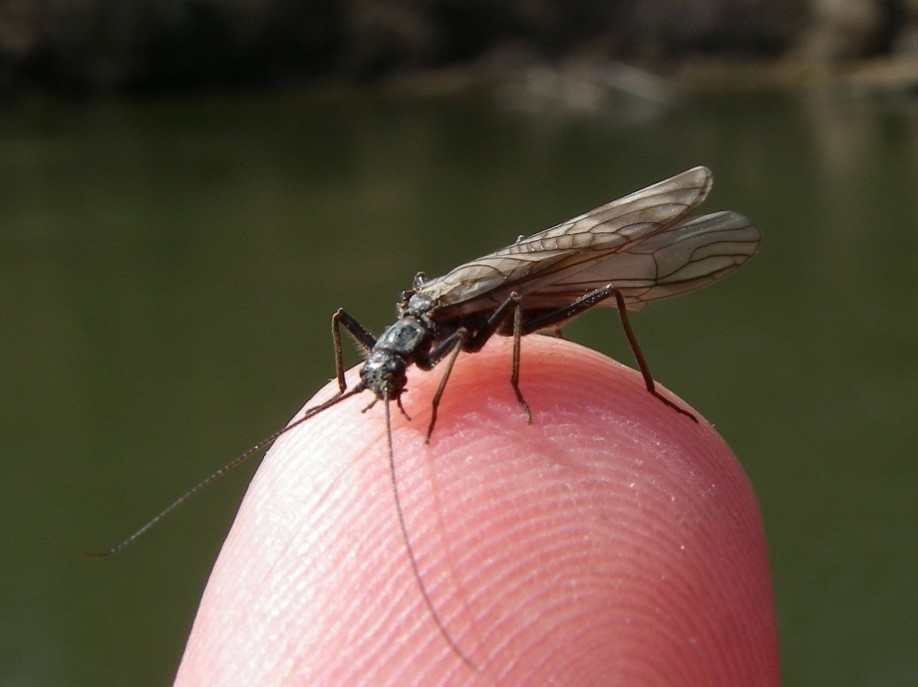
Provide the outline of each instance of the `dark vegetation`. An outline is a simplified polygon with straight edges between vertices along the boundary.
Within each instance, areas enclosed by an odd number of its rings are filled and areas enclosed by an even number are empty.
[[[918,4],[912,0],[632,0],[115,0],[0,0],[0,95],[34,92],[80,94],[276,86],[304,83],[366,83],[409,72],[428,71],[485,61],[493,66],[496,56],[512,55],[514,61],[550,62],[577,56],[655,66],[701,58],[724,62],[738,59],[789,60],[831,64],[879,56],[918,54]]]

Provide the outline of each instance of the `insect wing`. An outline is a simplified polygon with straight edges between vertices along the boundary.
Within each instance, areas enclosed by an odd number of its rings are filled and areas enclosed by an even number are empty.
[[[711,173],[707,168],[699,166],[518,241],[493,253],[460,266],[443,276],[425,282],[418,291],[438,302],[435,317],[444,319],[496,308],[515,290],[522,295],[539,292],[547,284],[556,282],[556,275],[569,269],[572,263],[594,262],[600,255],[625,252],[637,242],[682,222],[706,197],[711,187]]]
[[[622,249],[601,250],[569,257],[565,262],[557,264],[550,274],[522,290],[525,309],[555,309],[563,307],[588,292],[611,284],[621,291],[629,310],[638,310],[648,302],[688,292],[712,283],[738,267],[757,252],[760,242],[759,230],[750,220],[734,212],[719,212],[703,216],[646,236]],[[615,300],[611,298],[597,305],[615,307]]]

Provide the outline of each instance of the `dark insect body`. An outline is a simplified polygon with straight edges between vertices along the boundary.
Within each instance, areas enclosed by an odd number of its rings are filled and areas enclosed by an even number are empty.
[[[121,550],[182,503],[241,462],[265,449],[282,434],[349,397],[371,390],[375,397],[367,409],[380,400],[384,402],[388,444],[389,467],[400,529],[420,592],[437,627],[454,653],[473,669],[478,669],[451,638],[426,590],[413,552],[398,494],[389,405],[393,400],[403,413],[401,398],[407,387],[407,371],[412,365],[427,371],[446,360],[446,368],[434,396],[427,436],[429,441],[437,419],[437,410],[459,351],[478,352],[493,335],[512,336],[514,343],[510,383],[528,423],[532,415],[519,387],[520,341],[524,335],[555,328],[595,306],[615,307],[649,393],[674,410],[697,423],[696,417],[658,392],[628,319],[627,311],[640,309],[648,302],[698,289],[719,279],[748,260],[759,249],[760,231],[746,218],[729,210],[688,219],[709,193],[713,181],[709,169],[699,166],[516,242],[500,250],[457,267],[444,276],[431,279],[418,273],[411,289],[404,292],[398,306],[398,320],[376,338],[341,308],[333,316],[332,325],[338,393],[247,451],[190,490],[123,542],[95,556],[107,556]],[[366,358],[357,384],[347,389],[340,334],[342,327],[350,334]]]

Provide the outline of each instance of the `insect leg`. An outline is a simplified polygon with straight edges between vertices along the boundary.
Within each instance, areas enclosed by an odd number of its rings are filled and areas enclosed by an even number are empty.
[[[417,361],[418,366],[424,369],[430,369],[447,355],[449,355],[446,368],[432,401],[432,412],[426,438],[429,443],[437,417],[437,411],[455,360],[460,350],[477,352],[507,319],[511,308],[515,308],[519,312],[519,296],[514,293],[494,311],[483,326],[470,339],[466,327],[459,328],[441,341],[428,353],[425,359]],[[519,347],[517,339],[514,356],[514,372],[511,380],[516,394],[529,419],[530,418],[528,406],[523,400],[518,388]],[[515,319],[521,319],[521,315],[517,314]]]
[[[611,284],[588,293],[569,304],[554,311],[548,312],[523,322],[521,332],[523,336],[542,330],[556,328],[573,318],[592,308],[618,291]]]
[[[523,314],[521,297],[515,292],[511,292],[508,298],[494,311],[485,324],[466,345],[465,349],[471,352],[479,351],[489,338],[506,322],[512,307],[513,313],[513,353],[511,377],[511,385],[528,424],[532,422],[530,409],[519,388],[520,348],[523,331]]]
[[[513,353],[511,377],[511,385],[518,401],[525,415],[528,424],[532,423],[531,411],[528,404],[524,399],[519,386],[520,351],[522,334],[522,312],[521,299],[515,292],[510,294],[510,299],[515,301],[513,325]]]
[[[514,345],[511,384],[517,399],[528,421],[531,425],[531,411],[519,388],[520,343],[523,332],[523,315],[520,296],[514,291],[491,315],[482,327],[469,339],[467,329],[461,327],[445,338],[428,354],[425,360],[418,362],[419,367],[430,369],[448,354],[449,358],[446,368],[432,402],[432,411],[426,441],[430,440],[437,417],[438,408],[454,363],[460,350],[475,352],[481,349],[487,341],[506,322],[512,308]]]
[[[520,297],[516,292],[512,292],[509,296],[488,318],[484,325],[478,329],[465,345],[465,350],[471,352],[478,352],[494,334],[506,321],[510,314],[511,307],[519,311]]]
[[[693,414],[674,403],[657,391],[651,372],[629,321],[625,299],[621,291],[610,284],[590,292],[565,307],[529,320],[523,323],[521,334],[524,335],[559,324],[578,315],[610,297],[614,297],[623,329],[645,383],[648,392],[666,405],[697,423],[697,419]]]
[[[622,326],[645,382],[647,391],[665,404],[681,414],[685,415],[697,424],[698,420],[695,415],[666,398],[656,390],[654,381],[648,365],[639,345],[628,318],[626,305],[623,294],[617,289],[611,289],[615,297]]]
[[[344,367],[340,331],[341,326],[344,326],[356,344],[364,354],[368,354],[371,349],[376,345],[376,339],[358,322],[343,309],[339,308],[332,317],[332,330],[336,375],[340,393],[346,390],[346,383],[344,375]]]
[[[458,354],[463,347],[467,340],[467,329],[461,327],[448,336],[433,349],[421,366],[428,369],[433,366],[449,353],[445,370],[431,403],[431,417],[424,443],[429,443],[437,418],[438,408],[449,377]]]

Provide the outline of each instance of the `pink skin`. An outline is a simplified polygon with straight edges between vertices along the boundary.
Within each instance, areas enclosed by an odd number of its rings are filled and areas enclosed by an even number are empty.
[[[532,409],[533,425],[527,425],[509,384],[511,341],[497,337],[480,353],[459,357],[446,391],[430,446],[424,443],[432,396],[443,370],[409,372],[410,390],[403,398],[410,422],[392,405],[393,440],[399,493],[413,547],[428,593],[451,638],[478,670],[472,669],[450,649],[422,598],[399,530],[389,473],[383,405],[361,412],[371,398],[370,391],[326,411],[282,437],[270,451],[252,483],[207,586],[175,684],[180,685],[681,685],[779,685],[777,634],[763,528],[754,493],[733,453],[703,418],[698,425],[647,394],[639,373],[574,343],[532,335],[522,345],[521,388]],[[329,398],[333,384],[316,397]]]

